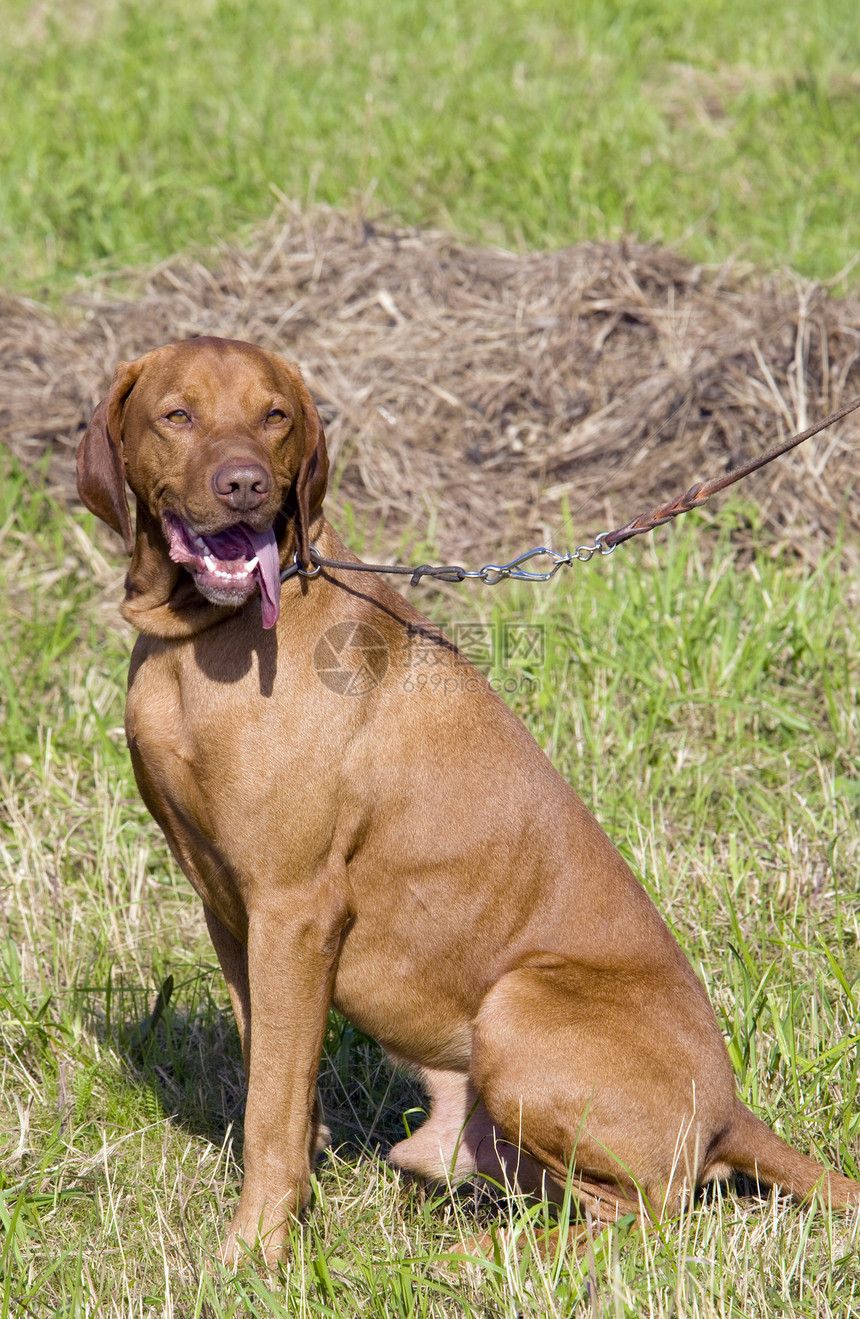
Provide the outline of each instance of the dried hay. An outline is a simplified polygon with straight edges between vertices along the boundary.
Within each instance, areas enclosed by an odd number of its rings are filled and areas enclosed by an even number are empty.
[[[340,213],[288,211],[261,233],[249,251],[223,250],[211,263],[177,258],[138,278],[135,296],[119,297],[110,281],[95,284],[71,300],[63,320],[21,300],[0,301],[0,440],[27,463],[51,449],[50,470],[61,491],[73,490],[73,448],[117,361],[174,339],[205,333],[248,339],[298,360],[319,403],[338,474],[338,498],[379,515],[390,530],[410,526],[417,537],[428,524],[443,555],[471,563],[550,538],[564,548],[740,463],[860,392],[860,301],[837,301],[822,287],[791,278],[752,278],[728,268],[706,271],[663,249],[636,244],[593,244],[523,256],[464,247],[443,234],[372,227]],[[857,479],[860,420],[855,414],[739,487],[760,504],[766,527],[807,554],[827,542],[844,513],[853,532],[860,532],[860,517],[848,497]],[[573,523],[562,521],[562,501],[567,501]]]

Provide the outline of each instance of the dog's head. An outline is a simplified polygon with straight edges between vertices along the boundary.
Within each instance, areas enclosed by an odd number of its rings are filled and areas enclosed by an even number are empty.
[[[321,514],[329,466],[320,418],[296,365],[247,343],[203,337],[156,349],[134,362],[119,364],[108,395],[99,404],[77,450],[78,490],[85,505],[120,534],[132,558],[123,613],[141,630],[163,636],[190,635],[261,594],[263,627],[271,627],[279,617],[280,569],[296,555],[308,567],[312,527]],[[137,500],[137,532],[132,532],[126,482]]]

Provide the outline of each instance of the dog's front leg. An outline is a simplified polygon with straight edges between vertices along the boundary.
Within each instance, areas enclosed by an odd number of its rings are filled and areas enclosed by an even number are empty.
[[[311,893],[288,890],[272,898],[271,893],[249,915],[248,944],[248,979],[250,994],[250,1045],[244,1152],[245,1178],[239,1204],[221,1254],[226,1263],[241,1260],[241,1241],[252,1247],[259,1239],[269,1262],[279,1257],[290,1221],[294,1221],[309,1199],[310,1162],[309,1151],[318,1066],[340,945],[348,914],[315,884]]]
[[[247,949],[204,903],[204,913],[208,931],[226,982],[240,1039],[246,1082],[250,1071],[250,993]]]

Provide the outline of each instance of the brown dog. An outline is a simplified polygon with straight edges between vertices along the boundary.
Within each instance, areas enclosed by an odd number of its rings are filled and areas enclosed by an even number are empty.
[[[141,633],[132,656],[127,711],[127,738],[140,791],[201,900],[236,1013],[248,1083],[244,1186],[223,1254],[235,1259],[240,1238],[277,1256],[289,1220],[305,1206],[316,1136],[315,1083],[330,1003],[423,1078],[433,1107],[425,1126],[390,1152],[395,1165],[434,1178],[490,1174],[557,1197],[571,1175],[576,1196],[602,1222],[628,1211],[673,1212],[693,1186],[737,1169],[806,1199],[817,1186],[838,1207],[860,1202],[860,1186],[792,1150],[740,1102],[723,1039],[704,989],[644,890],[584,806],[490,686],[420,614],[372,574],[330,570],[278,580],[294,559],[308,567],[311,541],[325,557],[354,560],[322,515],[328,464],[320,419],[296,366],[242,342],[200,338],[159,349],[118,370],[82,441],[78,456],[80,494],[86,505],[123,536],[131,557],[123,614]],[[125,482],[137,498],[137,533],[132,533]]]

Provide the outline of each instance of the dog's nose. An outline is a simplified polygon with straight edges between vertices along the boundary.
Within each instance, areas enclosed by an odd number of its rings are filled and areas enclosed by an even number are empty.
[[[212,478],[212,485],[215,493],[220,500],[237,511],[249,511],[259,506],[270,492],[272,485],[271,476],[260,463],[228,461],[221,465]]]

